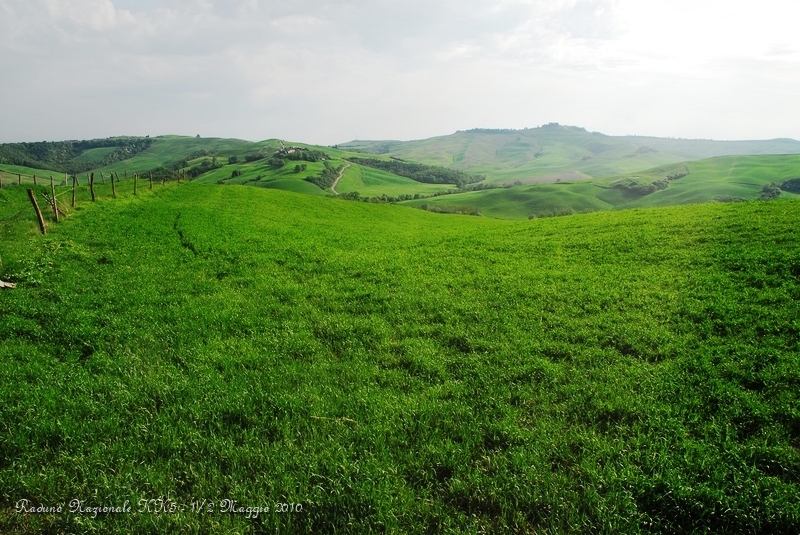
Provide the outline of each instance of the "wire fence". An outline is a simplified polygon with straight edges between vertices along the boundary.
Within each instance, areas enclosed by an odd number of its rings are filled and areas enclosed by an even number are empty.
[[[53,222],[57,223],[61,217],[69,215],[67,206],[76,207],[78,200],[82,203],[87,202],[87,188],[93,202],[99,199],[98,188],[105,199],[131,194],[138,195],[138,190],[144,187],[152,190],[154,184],[165,184],[167,179],[156,180],[149,171],[145,177],[140,177],[138,172],[131,173],[123,171],[123,180],[118,172],[99,173],[99,181],[96,173],[86,173],[84,181],[78,175],[58,174],[58,178],[52,174],[26,174],[0,167],[0,222],[5,223],[21,219],[28,219],[34,210],[42,232],[46,233],[45,219],[36,199],[43,198],[47,203],[43,206],[49,209],[48,224]],[[31,191],[27,197],[3,195],[2,193],[22,186]],[[130,185],[120,190],[116,186],[123,182]],[[177,175],[178,183],[184,177]]]
[[[120,172],[114,171],[107,174],[103,172],[98,173],[87,173],[71,174],[58,172],[54,174],[46,171],[42,174],[21,172],[0,167],[0,180],[2,187],[27,184],[40,185],[49,185],[52,177],[56,187],[70,187],[73,176],[77,181],[79,185],[89,185],[91,181],[91,175],[95,174],[95,184],[98,180],[102,183],[113,175],[115,181],[120,182],[133,180],[135,176],[140,180],[150,180],[151,171],[134,171],[124,170],[121,177]],[[161,182],[186,180],[185,170],[181,169],[177,174],[177,178],[161,179],[152,178],[153,182]]]

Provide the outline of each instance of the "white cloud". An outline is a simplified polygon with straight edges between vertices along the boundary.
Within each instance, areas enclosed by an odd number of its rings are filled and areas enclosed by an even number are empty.
[[[4,140],[91,136],[125,132],[131,127],[149,133],[181,132],[254,138],[276,136],[331,143],[353,136],[422,137],[474,126],[532,126],[550,121],[578,124],[606,132],[709,137],[800,136],[800,108],[791,93],[800,81],[800,40],[792,26],[800,17],[800,5],[780,1],[656,0],[409,0],[301,0],[293,2],[270,0],[5,0],[0,3],[0,68],[12,82],[0,85],[0,99],[24,104],[0,109]]]
[[[115,29],[119,23],[133,22],[134,18],[130,13],[124,10],[117,10],[111,0],[47,0],[46,5],[53,20],[76,31],[86,30],[103,31]]]

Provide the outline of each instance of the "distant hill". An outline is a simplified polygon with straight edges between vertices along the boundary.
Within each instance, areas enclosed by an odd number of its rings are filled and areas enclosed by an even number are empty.
[[[72,173],[80,173],[96,167],[126,160],[148,149],[154,141],[148,137],[115,137],[111,138],[77,141],[43,142],[0,144],[0,164],[10,165]]]
[[[244,140],[177,136],[159,136],[154,138],[146,137],[117,137],[79,141],[62,141],[0,144],[0,166],[6,168],[10,166],[22,166],[28,168],[74,174],[103,171],[107,172],[116,171],[144,172],[162,167],[182,167],[189,160],[207,155],[225,155],[259,151],[262,145]]]
[[[770,184],[782,185],[780,196],[790,198],[797,198],[795,184],[800,176],[800,154],[784,155],[761,155],[725,156],[665,165],[634,173],[595,179],[535,184],[460,193],[412,201],[412,205],[439,211],[479,212],[483,215],[505,219],[517,219],[617,209],[668,206],[715,201],[728,202],[759,199]]]
[[[334,195],[375,202],[404,202],[439,210],[481,214],[501,218],[518,218],[630,207],[672,205],[723,199],[758,199],[763,187],[800,176],[800,142],[792,139],[729,141],[674,139],[640,136],[610,136],[578,127],[552,124],[521,130],[499,129],[475,129],[423,140],[358,140],[327,147],[271,139],[255,142],[235,139],[165,136],[148,138],[118,137],[98,140],[0,144],[0,173],[7,183],[29,183],[54,174],[61,183],[68,174],[77,174],[84,182],[91,173],[107,177],[113,172],[123,178],[135,175],[169,181],[180,177],[201,183],[225,185],[243,184],[321,196]],[[685,172],[689,175],[676,181],[667,178]]]
[[[721,156],[783,154],[800,154],[800,141],[785,139],[746,141],[724,141],[677,139],[640,136],[610,136],[578,127],[550,124],[541,127],[519,130],[497,130],[479,129],[457,132],[450,135],[406,142],[390,141],[354,141],[337,145],[341,149],[380,154],[417,162],[448,167],[486,175],[489,183],[518,182],[529,183],[620,175],[668,164]]]

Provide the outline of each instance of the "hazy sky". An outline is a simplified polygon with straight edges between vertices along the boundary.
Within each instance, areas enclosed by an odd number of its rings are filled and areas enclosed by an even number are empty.
[[[616,135],[629,134],[722,139],[800,138],[800,3],[775,0],[345,0],[0,0],[0,141],[33,141],[171,133],[259,140],[273,137],[324,144],[360,139],[418,139],[476,127],[507,128],[532,127],[552,121]]]

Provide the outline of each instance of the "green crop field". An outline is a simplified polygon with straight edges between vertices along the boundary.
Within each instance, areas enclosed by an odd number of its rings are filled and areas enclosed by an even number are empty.
[[[38,533],[797,533],[800,528],[800,200],[789,200],[637,209],[522,221],[439,215],[398,205],[351,202],[263,188],[176,183],[133,191],[128,179],[111,199],[109,184],[98,186],[99,202],[91,203],[85,187],[79,188],[77,207],[41,237],[23,186],[0,189],[0,279],[18,286],[0,291],[0,533]],[[130,512],[97,512],[96,507],[126,507]],[[59,188],[63,205],[72,190]],[[62,506],[63,512],[30,512]]]
[[[540,127],[521,130],[478,130],[460,131],[450,135],[406,142],[392,141],[357,141],[340,145],[340,147],[363,152],[374,152],[413,161],[464,170],[476,174],[485,174],[489,183],[512,183],[518,181],[525,183],[548,182],[579,178],[603,177],[632,173],[667,164],[727,155],[800,154],[800,142],[787,139],[756,141],[720,141],[675,139],[634,136],[610,136],[576,127],[551,124]]]
[[[115,148],[113,147],[102,147],[100,148],[90,149],[85,151],[80,155],[72,160],[75,162],[92,162],[96,161],[101,160],[105,157],[114,152]]]
[[[0,164],[0,174],[2,178],[3,185],[17,184],[20,183],[24,185],[33,185],[33,176],[37,176],[37,184],[39,179],[48,184],[52,175],[56,183],[64,183],[64,174],[56,171],[39,169],[23,166],[4,164]]]
[[[623,207],[632,206],[650,206],[684,204],[708,201],[720,196],[737,196],[749,200],[757,198],[763,186],[773,182],[779,184],[788,179],[800,177],[800,155],[770,155],[768,156],[728,156],[690,162],[684,164],[689,174],[685,177],[675,181],[667,189],[622,205]],[[792,196],[784,191],[783,195]]]
[[[335,169],[348,164],[350,158],[374,158],[435,165],[450,171],[486,176],[479,185],[505,188],[501,191],[473,192],[424,202],[442,209],[458,207],[492,217],[518,219],[527,217],[608,209],[706,202],[717,197],[753,199],[759,196],[759,188],[774,178],[798,174],[800,143],[788,140],[722,142],[605,135],[575,127],[550,125],[526,130],[473,130],[419,141],[356,141],[329,148],[285,141],[287,147],[304,148],[324,156]],[[275,139],[253,142],[234,139],[162,136],[152,138],[123,137],[80,142],[22,145],[0,145],[0,171],[14,172],[10,162],[40,165],[43,169],[24,168],[23,174],[49,177],[49,173],[76,172],[85,183],[93,171],[99,178],[110,174],[147,176],[151,171],[172,181],[180,175],[204,184],[243,184],[324,196],[334,192],[303,181],[308,177],[319,177],[325,168],[321,158],[304,161],[284,157],[284,167],[269,161],[279,156],[281,142]],[[337,193],[390,202],[418,196],[426,197],[455,190],[455,184],[422,183],[393,173],[398,169],[381,170],[350,162],[337,188]],[[664,178],[667,169],[692,167],[688,177],[672,183],[670,189],[642,197],[614,187],[617,180],[650,183]],[[294,166],[303,163],[307,168],[295,173]],[[64,152],[78,156],[64,160]],[[559,186],[530,187],[543,183]]]
[[[555,184],[539,184],[456,194],[408,202],[412,206],[469,207],[488,216],[506,219],[521,219],[530,216],[543,216],[625,208],[665,206],[707,202],[728,197],[750,200],[757,199],[766,184],[779,183],[800,176],[800,155],[753,155],[748,156],[727,156],[667,165],[626,175],[579,181],[567,181]],[[632,193],[615,185],[632,181],[649,184],[679,174],[686,175],[670,181],[668,188],[644,195]],[[795,194],[783,192],[784,197],[797,198]]]
[[[345,173],[337,188],[338,193],[356,192],[365,197],[386,195],[393,196],[407,194],[418,194],[431,195],[437,192],[452,189],[453,185],[439,184],[428,184],[419,182],[384,171],[356,164],[352,164]]]
[[[256,143],[242,140],[213,138],[194,138],[182,136],[160,136],[153,139],[153,143],[150,148],[132,158],[93,170],[97,172],[141,172],[163,166],[188,158],[199,151],[204,150],[217,152],[225,157],[232,154],[242,154],[250,152],[256,152],[267,146],[272,149],[277,149],[277,142],[268,142]]]

